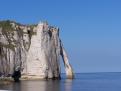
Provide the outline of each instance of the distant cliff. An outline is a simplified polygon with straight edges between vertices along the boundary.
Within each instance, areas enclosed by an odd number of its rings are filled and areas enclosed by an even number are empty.
[[[41,79],[48,78],[60,78],[60,72],[61,74],[60,67],[60,56],[61,54],[64,63],[65,69],[67,76],[67,78],[73,78],[74,75],[73,72],[71,65],[69,63],[68,58],[62,43],[59,37],[59,29],[55,27],[51,26],[49,26],[47,22],[43,22],[38,24],[39,25],[24,25],[17,23],[16,22],[7,20],[8,21],[0,21],[0,77],[11,77],[14,72],[15,71],[19,69],[21,72],[23,80],[24,79],[32,79],[37,78]]]

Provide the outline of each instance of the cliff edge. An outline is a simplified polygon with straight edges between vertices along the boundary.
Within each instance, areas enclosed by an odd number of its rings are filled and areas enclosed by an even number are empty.
[[[17,70],[20,70],[22,79],[35,79],[56,78],[60,78],[60,72],[61,74],[60,65],[60,55],[61,55],[63,60],[67,77],[72,79],[74,76],[72,68],[68,60],[68,58],[66,52],[64,48],[61,40],[59,36],[59,29],[55,27],[51,26],[49,26],[47,22],[40,22],[39,24],[35,25],[25,25],[12,21],[6,20],[8,21],[0,21],[0,77],[11,77],[13,73]]]

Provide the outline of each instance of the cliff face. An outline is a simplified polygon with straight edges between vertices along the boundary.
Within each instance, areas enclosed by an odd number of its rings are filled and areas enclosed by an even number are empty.
[[[60,78],[60,63],[59,65],[60,55],[61,55],[63,60],[67,76],[67,78],[73,78],[73,71],[71,66],[69,63],[66,52],[65,51],[61,41],[59,37],[59,29],[48,25],[47,23],[40,23],[37,25],[24,25],[20,24],[10,21],[3,21],[1,22],[0,23],[0,76],[4,77],[8,77],[12,75],[14,71],[19,70],[21,71],[22,77],[23,78],[30,78],[28,79],[37,78],[41,78],[39,79],[48,78]]]

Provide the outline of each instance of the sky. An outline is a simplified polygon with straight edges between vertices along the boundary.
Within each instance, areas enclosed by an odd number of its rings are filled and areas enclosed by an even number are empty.
[[[75,73],[99,72],[121,72],[121,0],[0,0],[0,20],[8,20],[6,19],[14,20],[21,23],[26,24],[32,24],[37,23],[41,21],[48,21],[49,24],[60,28],[60,37],[62,40],[65,48],[68,54],[69,60],[73,68]],[[62,72],[64,72],[64,70],[62,67]],[[63,66],[62,62],[61,65]]]

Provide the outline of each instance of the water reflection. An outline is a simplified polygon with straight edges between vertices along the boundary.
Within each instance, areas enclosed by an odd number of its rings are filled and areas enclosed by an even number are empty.
[[[32,81],[21,81],[18,83],[13,82],[7,85],[0,85],[0,90],[4,90],[19,91],[72,91],[72,80],[66,79],[65,80],[63,79],[61,80],[46,80]]]
[[[46,81],[42,80],[44,81],[22,81],[18,83],[16,83],[12,82],[11,84],[7,85],[2,85],[0,86],[0,90],[4,90],[19,91],[60,91],[60,87],[61,83],[60,85],[60,80],[50,80]]]
[[[71,79],[65,79],[65,85],[64,83],[65,90],[63,91],[72,91],[72,84],[73,80]]]
[[[17,83],[13,83],[10,90],[15,91],[21,91],[21,82]]]

